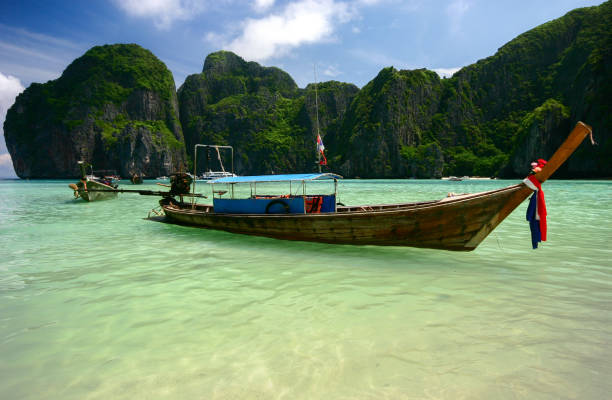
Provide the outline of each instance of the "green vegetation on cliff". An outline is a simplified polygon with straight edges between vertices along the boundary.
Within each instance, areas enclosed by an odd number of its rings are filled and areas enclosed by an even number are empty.
[[[46,101],[52,108],[57,118],[67,117],[85,108],[91,108],[102,109],[105,104],[111,103],[119,106],[128,100],[130,95],[136,91],[148,91],[156,93],[164,100],[170,100],[174,95],[174,84],[172,75],[165,65],[149,51],[135,44],[107,45],[94,47],[70,64],[59,79],[44,84]]]
[[[612,85],[612,1],[599,6],[575,10],[560,18],[532,29],[500,48],[496,54],[462,69],[451,78],[440,80],[424,71],[398,71],[387,67],[360,91],[350,108],[341,131],[335,135],[345,140],[334,151],[340,153],[343,171],[347,176],[398,177],[409,175],[421,177],[427,172],[436,177],[438,161],[424,155],[425,146],[435,143],[442,149],[444,174],[493,176],[502,173],[506,176],[524,175],[524,167],[517,163],[518,149],[532,151],[527,132],[543,139],[536,146],[542,154],[550,153],[558,138],[565,137],[572,124],[580,119],[592,125],[601,145],[594,148],[581,147],[566,168],[560,172],[561,176],[612,176],[612,154],[610,140],[612,128],[609,111]],[[535,123],[536,119],[547,123]]]
[[[20,95],[7,115],[5,133],[8,148],[16,150],[21,164],[16,165],[16,172],[23,177],[52,177],[73,176],[78,174],[76,161],[84,159],[101,169],[114,169],[126,176],[133,174],[158,175],[181,167],[184,162],[184,143],[178,115],[178,106],[173,78],[166,66],[149,51],[134,44],[95,46],[69,65],[59,79],[42,84],[33,84]]]
[[[531,158],[549,157],[578,119],[593,126],[599,147],[582,146],[555,176],[562,177],[587,177],[612,176],[612,117],[610,111],[612,92],[612,0],[595,7],[578,9],[522,34],[500,48],[496,54],[464,68],[448,79],[440,79],[436,73],[424,69],[398,70],[388,66],[360,90],[352,84],[333,81],[318,84],[316,101],[314,84],[300,90],[286,71],[246,61],[229,51],[218,51],[207,56],[201,73],[188,76],[176,94],[171,73],[152,53],[135,45],[111,45],[95,47],[73,62],[58,80],[29,86],[7,113],[4,132],[19,176],[36,177],[53,170],[53,176],[68,175],[77,157],[92,160],[96,167],[159,174],[182,167],[197,143],[231,145],[236,149],[236,171],[241,174],[310,171],[316,169],[317,101],[319,129],[325,143],[329,169],[348,177],[380,178],[437,177],[444,175],[470,175],[514,177],[524,175]],[[45,160],[35,165],[33,153]]]
[[[548,99],[553,99],[567,108],[558,116],[568,120],[555,128],[551,125],[542,129],[553,129],[552,135],[564,137],[566,129],[579,119],[591,124],[602,143],[607,143],[612,132],[608,109],[612,95],[612,36],[610,29],[612,22],[612,2],[608,1],[599,6],[574,10],[562,17],[539,26],[523,34],[500,48],[496,54],[461,70],[449,81],[465,81],[470,84],[465,96],[473,99],[473,109],[467,117],[476,120],[483,135],[504,154],[511,155],[524,139],[525,126],[530,124],[529,118],[531,113],[540,114],[551,109]],[[583,146],[573,158],[570,170],[562,173],[575,176],[609,176],[612,171],[612,152],[604,147],[588,148]],[[590,162],[576,162],[580,159],[591,158]],[[514,169],[512,175],[521,174],[520,170]]]
[[[221,50],[206,57],[202,74],[190,75],[179,89],[180,113],[188,151],[193,158],[193,148],[196,143],[230,145],[236,148],[236,167],[239,173],[261,173],[303,171],[314,169],[315,147],[315,99],[313,85],[301,91],[289,75],[277,68],[261,66],[253,62],[247,62],[233,53]],[[320,122],[322,127],[332,126],[335,130],[340,124],[339,116],[350,103],[344,96],[346,90],[354,94],[358,90],[355,86],[336,82],[327,82],[318,86]],[[198,173],[204,167],[198,165]]]

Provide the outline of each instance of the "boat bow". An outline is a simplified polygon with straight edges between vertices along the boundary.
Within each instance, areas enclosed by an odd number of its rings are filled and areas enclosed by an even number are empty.
[[[541,171],[535,174],[536,179],[543,184],[571,155],[584,140],[587,135],[591,135],[592,141],[592,128],[588,125],[579,121],[564,142],[548,161]],[[490,232],[494,230],[497,226],[534,191],[524,183],[521,183],[513,190],[506,203],[480,230],[470,241],[466,243],[466,247],[473,249],[487,237]]]

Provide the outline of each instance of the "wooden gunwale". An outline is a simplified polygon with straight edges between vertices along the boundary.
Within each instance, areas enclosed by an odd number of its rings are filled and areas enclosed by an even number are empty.
[[[509,191],[513,191],[522,187],[527,188],[525,184],[522,183],[498,189],[466,195],[457,196],[457,199],[450,198],[445,198],[440,200],[409,203],[366,205],[360,206],[349,206],[350,210],[343,210],[344,207],[339,207],[337,212],[333,213],[282,214],[244,214],[214,213],[212,205],[197,205],[192,209],[192,205],[188,203],[183,203],[176,207],[172,207],[183,214],[192,215],[199,215],[203,213],[216,216],[224,216],[238,218],[295,219],[325,218],[329,217],[336,218],[340,218],[348,216],[368,216],[372,214],[395,214],[403,211],[415,209],[423,209],[441,207],[448,207],[460,203],[472,201],[477,198],[486,197],[495,194]],[[201,208],[207,209],[211,211],[202,210]]]

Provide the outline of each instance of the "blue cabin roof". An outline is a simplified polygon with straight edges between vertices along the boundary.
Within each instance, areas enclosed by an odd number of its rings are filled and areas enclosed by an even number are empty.
[[[231,184],[236,183],[247,183],[270,182],[304,181],[328,179],[342,179],[342,176],[331,173],[310,173],[306,174],[289,174],[271,175],[249,176],[226,177],[208,181],[209,184],[223,183],[227,183]]]

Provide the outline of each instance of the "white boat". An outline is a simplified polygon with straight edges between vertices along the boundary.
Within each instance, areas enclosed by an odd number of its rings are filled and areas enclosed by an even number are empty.
[[[236,177],[237,175],[233,173],[226,171],[208,171],[203,174],[197,177],[197,180],[204,181],[206,181],[221,178],[232,177]]]
[[[231,146],[209,145],[197,144],[194,149],[194,164],[197,168],[197,149],[200,147],[204,148],[206,152],[205,163],[205,172],[201,175],[196,175],[195,180],[200,181],[208,181],[221,178],[237,177],[237,175],[233,173],[233,147]],[[228,149],[231,153],[231,172],[226,170],[222,161],[219,149]],[[221,171],[214,171],[209,167],[212,163],[209,152],[210,150],[214,150],[216,152],[216,156],[220,170]]]

